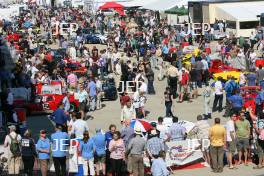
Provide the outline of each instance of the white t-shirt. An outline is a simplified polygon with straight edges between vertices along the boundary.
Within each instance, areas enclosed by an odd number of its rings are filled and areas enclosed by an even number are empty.
[[[232,140],[231,136],[231,132],[235,132],[235,128],[234,121],[232,120],[228,120],[230,121],[227,121],[225,128],[226,126],[226,141],[231,142]]]
[[[223,87],[221,82],[220,81],[216,81],[215,84],[215,94],[218,95],[222,95],[223,93]]]
[[[88,131],[89,130],[87,122],[81,119],[77,119],[77,120],[73,122],[72,127],[71,134],[75,134],[76,136],[76,138],[83,138],[83,135],[84,131]]]
[[[170,129],[165,125],[161,124],[157,124],[157,128],[156,126],[157,129],[160,133],[160,138],[164,140],[168,139],[167,138],[168,129]]]
[[[146,94],[147,90],[147,84],[144,82],[143,81],[139,89],[141,93],[142,92],[145,92]]]

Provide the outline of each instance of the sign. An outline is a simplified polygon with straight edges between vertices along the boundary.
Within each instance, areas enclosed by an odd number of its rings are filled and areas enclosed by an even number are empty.
[[[55,84],[57,85],[43,85],[42,87],[41,94],[62,94],[61,85],[59,84]]]
[[[166,161],[167,167],[176,166],[181,166],[192,163],[193,162],[202,158],[203,158],[203,155],[201,150],[198,150],[194,148],[194,147],[198,145],[198,141],[197,140],[197,145],[192,142],[194,141],[189,140],[185,140],[183,141],[168,142],[164,145],[168,145],[164,148],[167,148],[166,157]],[[148,167],[150,166],[149,161],[149,160],[146,156],[144,159],[144,164]]]

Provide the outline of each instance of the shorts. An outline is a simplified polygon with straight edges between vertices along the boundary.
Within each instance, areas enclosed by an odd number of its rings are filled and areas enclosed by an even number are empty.
[[[247,138],[238,138],[237,141],[237,150],[240,151],[243,149],[248,149],[249,147],[249,139]]]
[[[204,139],[200,139],[201,143],[201,150],[204,152],[209,152],[210,142],[208,138],[202,138]]]
[[[80,102],[79,105],[79,110],[81,111],[85,111],[86,107],[86,102]]]
[[[229,152],[233,154],[235,154],[236,150],[236,142],[234,141],[228,141],[227,144],[227,148],[228,152]]]
[[[259,138],[256,143],[256,151],[259,158],[264,156],[264,141],[263,140],[259,140]]]
[[[99,156],[95,154],[95,161],[94,159],[95,164],[100,163],[105,163],[106,159],[106,155],[103,155]]]

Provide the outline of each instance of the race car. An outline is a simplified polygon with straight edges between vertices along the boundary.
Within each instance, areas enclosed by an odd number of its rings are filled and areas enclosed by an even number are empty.
[[[242,74],[238,71],[223,71],[225,72],[214,73],[212,77],[213,77],[214,81],[215,80],[219,77],[222,77],[223,81],[227,81],[227,77],[230,76],[234,77],[236,82],[240,81],[239,80],[240,74]]]
[[[62,82],[58,81],[53,81],[49,84],[45,84],[39,83],[36,85],[36,90],[38,102],[40,102],[42,106],[43,109],[42,110],[43,112],[50,113],[56,110],[63,99],[66,95],[67,94],[62,93]],[[77,100],[77,97],[76,99],[74,94],[71,94],[69,98],[70,104],[71,104],[71,108],[70,111],[76,111],[79,104],[78,98]]]
[[[83,38],[85,42],[85,43],[92,44],[106,44],[107,42],[107,38],[106,36],[108,35],[103,35],[99,33],[92,33],[88,30],[81,31],[83,32]]]
[[[102,87],[103,91],[102,100],[116,100],[118,98],[117,89],[115,85],[115,82],[113,78],[106,78],[106,80],[102,83]]]
[[[239,70],[232,67],[224,64],[220,59],[216,59],[211,61],[211,65],[209,69],[210,76],[212,77],[213,74],[217,73],[226,72],[235,71],[239,71]]]
[[[240,88],[240,93],[243,98],[244,102],[243,108],[244,107],[248,112],[249,106],[252,110],[254,114],[255,112],[256,107],[255,100],[256,96],[257,98],[258,92],[259,91],[261,90],[260,86],[245,86]]]
[[[258,68],[260,66],[264,67],[264,60],[256,60],[255,62],[255,66]]]

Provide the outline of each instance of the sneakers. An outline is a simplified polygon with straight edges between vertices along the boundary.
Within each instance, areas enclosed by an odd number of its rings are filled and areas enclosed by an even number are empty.
[[[206,167],[210,167],[210,166],[207,162],[203,162],[202,165],[204,165]]]

